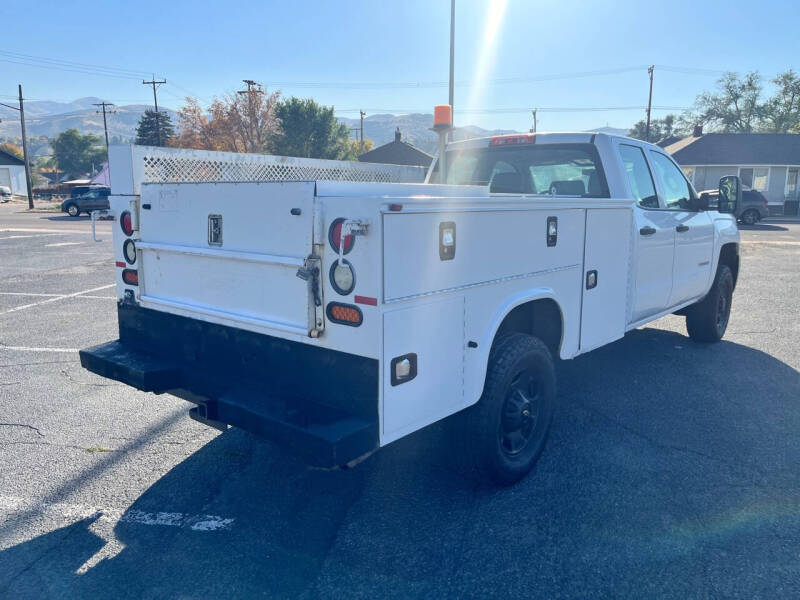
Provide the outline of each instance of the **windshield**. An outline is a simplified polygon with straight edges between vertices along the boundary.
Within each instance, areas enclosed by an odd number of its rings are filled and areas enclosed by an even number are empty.
[[[448,151],[447,183],[461,185],[488,185],[491,193],[515,193],[593,197],[609,197],[607,185],[596,149],[592,144],[527,144],[513,146],[476,148]]]

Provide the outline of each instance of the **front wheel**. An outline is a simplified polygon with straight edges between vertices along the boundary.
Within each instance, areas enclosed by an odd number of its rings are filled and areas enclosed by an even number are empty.
[[[67,211],[66,212],[72,217],[78,217],[80,213],[80,211],[76,205],[72,204],[67,207]]]
[[[465,465],[482,479],[487,478],[500,485],[510,485],[524,477],[535,464],[545,444],[555,409],[556,379],[553,361],[548,348],[541,340],[529,335],[514,333],[498,339],[491,350],[483,394],[478,403],[465,411],[455,433],[462,441],[460,452]]]
[[[708,294],[704,299],[688,308],[686,314],[686,325],[689,336],[697,342],[710,343],[719,341],[725,333],[729,320],[732,302],[733,284],[733,278],[730,268],[722,263],[718,268],[714,283]]]

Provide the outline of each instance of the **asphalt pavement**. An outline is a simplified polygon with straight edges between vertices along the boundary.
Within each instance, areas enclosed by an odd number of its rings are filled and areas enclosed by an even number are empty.
[[[683,317],[670,316],[633,332],[613,344],[559,365],[559,406],[548,445],[534,471],[514,488],[494,489],[467,481],[451,469],[448,453],[434,426],[386,447],[351,470],[314,470],[267,442],[234,428],[222,434],[188,419],[189,404],[171,396],[142,393],[82,370],[76,349],[117,338],[110,222],[98,224],[99,243],[91,241],[88,218],[73,219],[54,213],[28,213],[16,204],[0,206],[0,598],[399,598],[418,597],[797,598],[800,583],[800,222],[769,222],[743,231],[742,264],[729,330],[721,344],[699,345],[686,338]]]

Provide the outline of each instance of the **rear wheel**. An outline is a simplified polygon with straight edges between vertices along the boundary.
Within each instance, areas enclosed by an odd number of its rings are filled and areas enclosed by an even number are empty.
[[[729,320],[732,300],[733,286],[733,278],[730,268],[726,265],[720,263],[714,283],[708,294],[703,300],[688,308],[686,315],[686,323],[689,336],[695,341],[707,343],[717,342],[724,336]]]
[[[759,212],[753,209],[748,209],[743,213],[741,218],[743,223],[750,226],[755,225],[759,219]]]
[[[466,410],[454,424],[458,429],[453,433],[461,439],[460,457],[467,469],[482,479],[487,478],[500,485],[509,485],[521,479],[531,470],[543,449],[550,427],[555,409],[556,379],[552,357],[546,345],[538,338],[515,332],[497,340],[491,352],[483,395],[476,405]]]
[[[78,217],[80,213],[80,211],[77,206],[78,205],[72,204],[71,204],[67,207],[66,212],[72,217]]]

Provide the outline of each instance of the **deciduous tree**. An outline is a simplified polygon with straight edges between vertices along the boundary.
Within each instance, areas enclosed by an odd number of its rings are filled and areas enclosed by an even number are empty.
[[[82,135],[75,129],[68,129],[57,136],[51,143],[52,148],[60,170],[64,172],[70,177],[74,177],[90,173],[93,167],[98,168],[106,158],[105,146],[100,146],[101,140],[98,136],[90,134]]]

